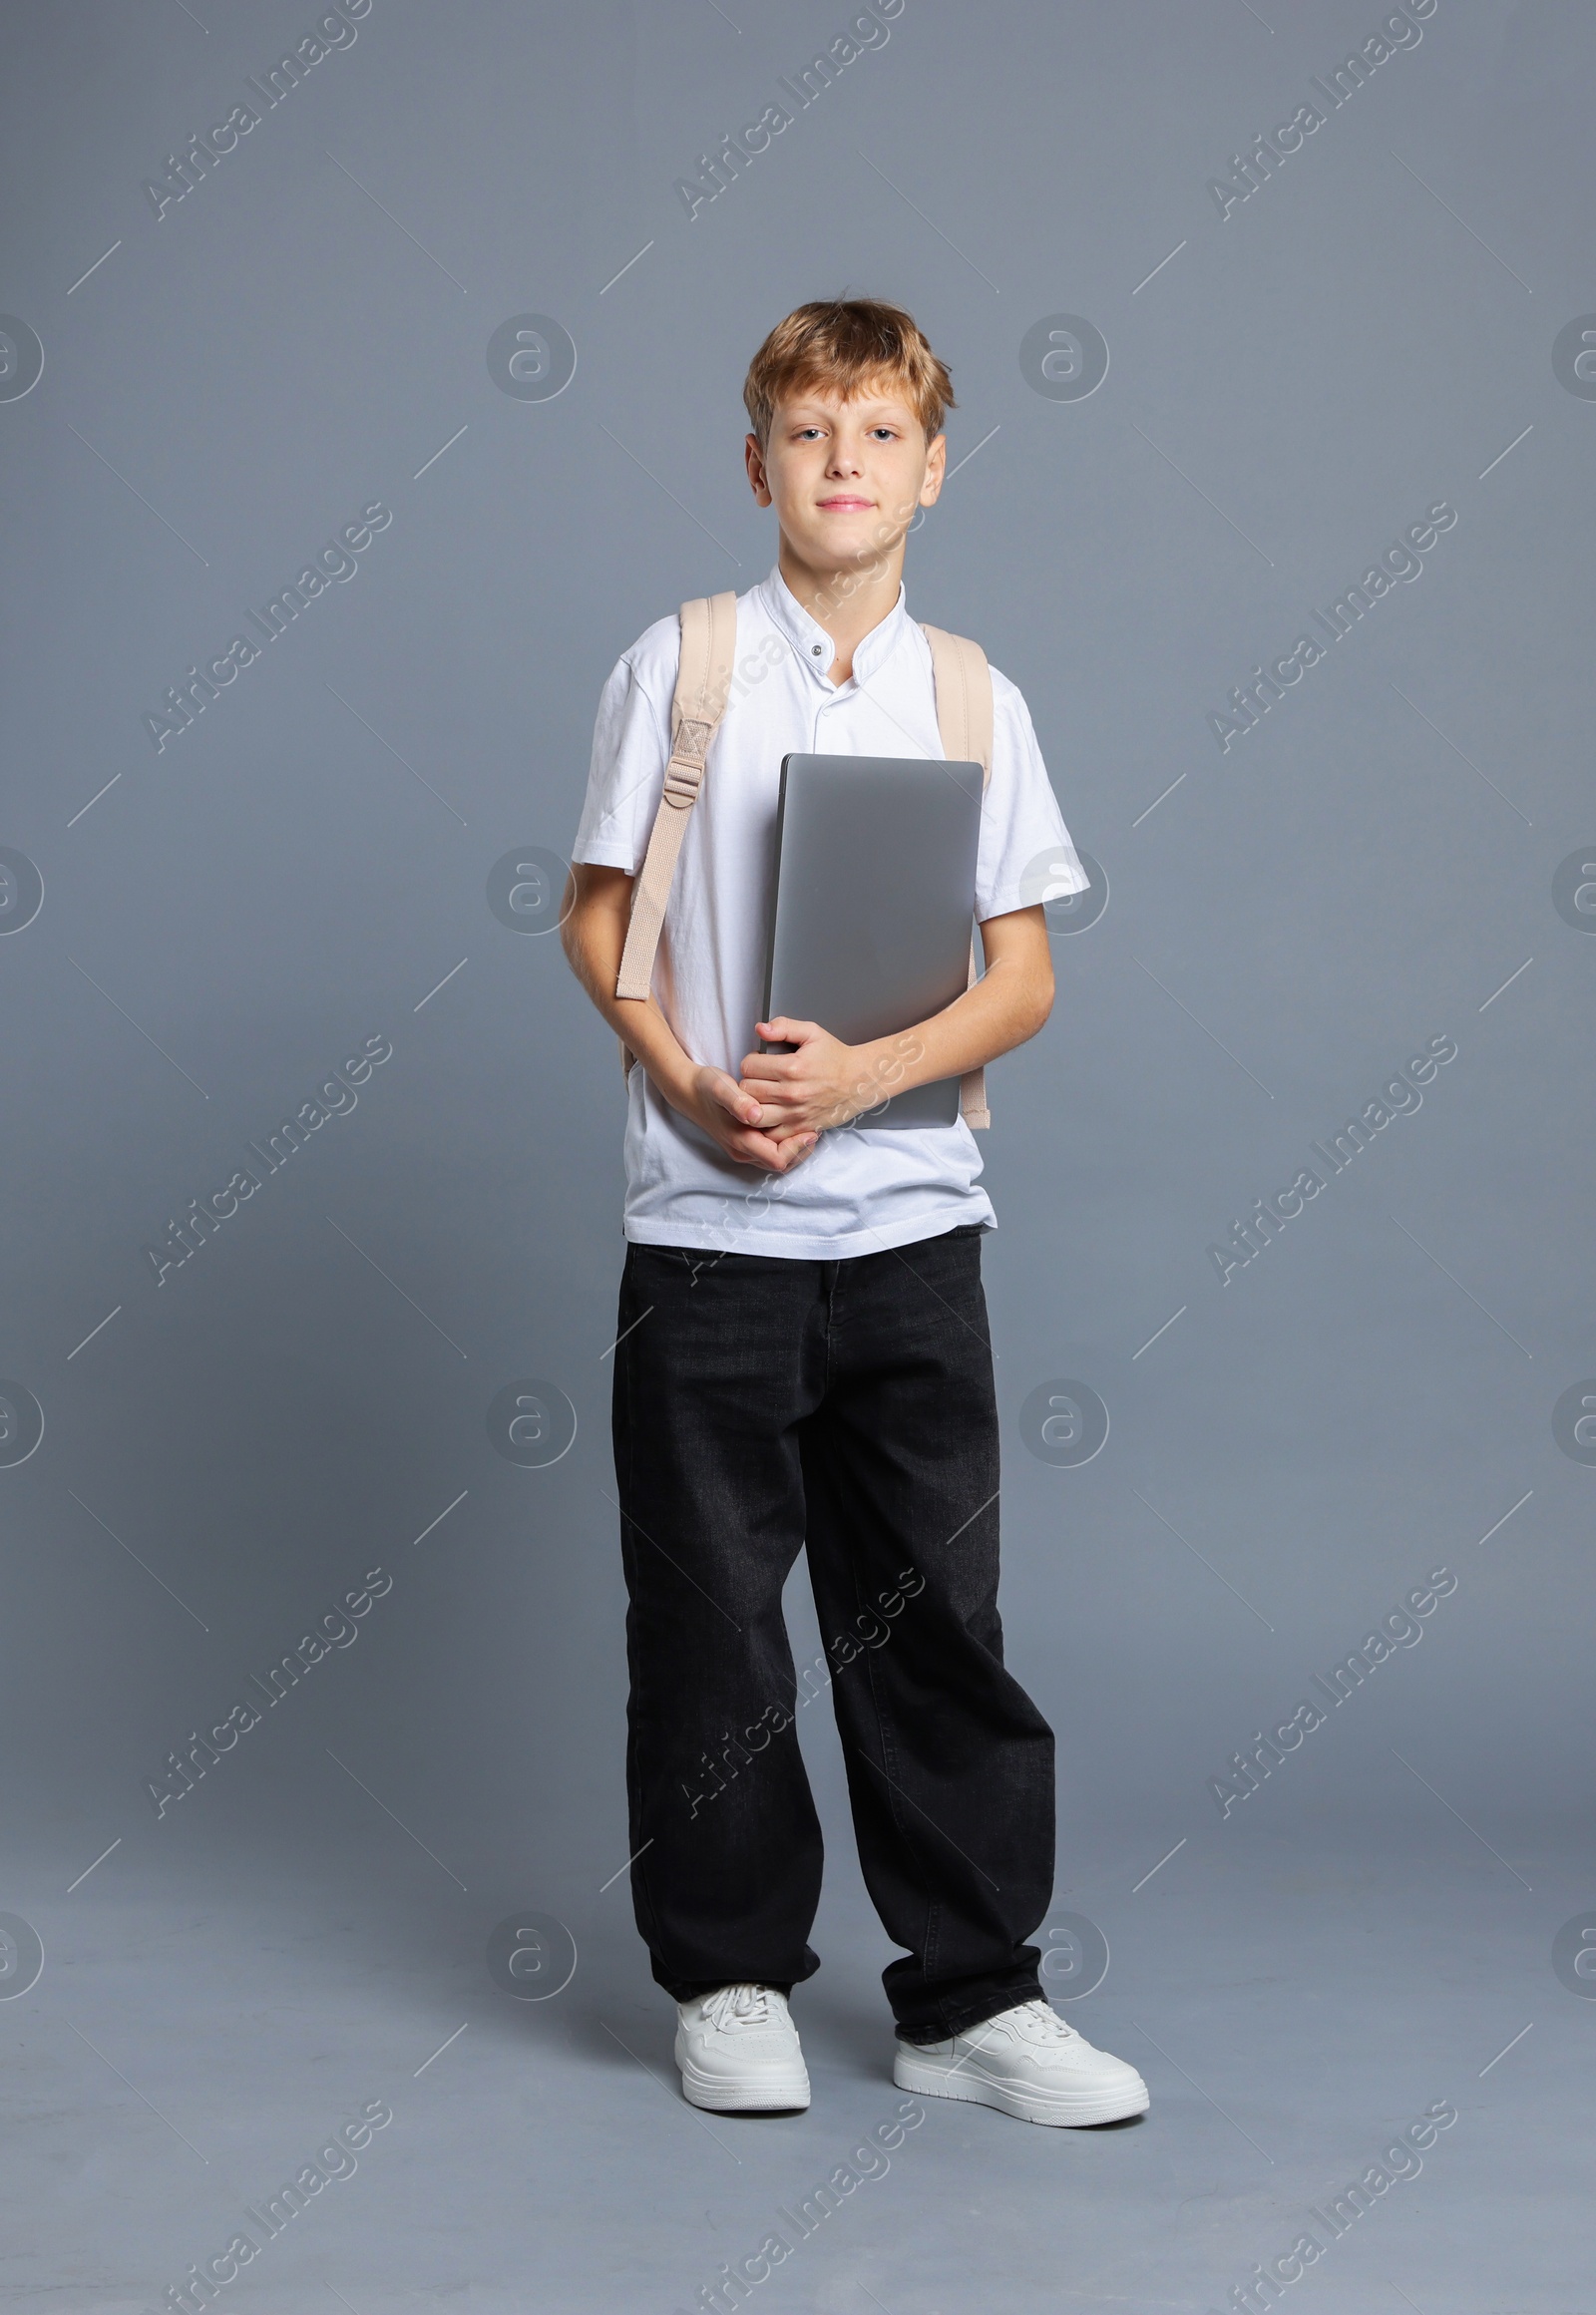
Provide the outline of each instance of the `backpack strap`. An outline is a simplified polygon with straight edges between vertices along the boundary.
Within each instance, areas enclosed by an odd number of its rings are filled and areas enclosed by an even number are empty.
[[[707,754],[727,704],[736,640],[736,596],[731,590],[706,598],[695,598],[680,605],[680,654],[671,712],[671,748],[660,799],[641,870],[633,886],[631,912],[615,989],[616,997],[646,999],[650,993],[652,970],[676,865],[687,822],[702,785]],[[632,1057],[622,1044],[623,1066],[628,1075]]]
[[[946,758],[982,763],[984,795],[991,782],[994,736],[994,701],[990,666],[982,647],[974,641],[927,623],[923,628],[931,647],[939,728]],[[986,1129],[991,1122],[982,1067],[966,1073],[961,1082],[961,1112],[966,1123],[975,1129]],[[973,937],[967,986],[974,986],[978,977]]]

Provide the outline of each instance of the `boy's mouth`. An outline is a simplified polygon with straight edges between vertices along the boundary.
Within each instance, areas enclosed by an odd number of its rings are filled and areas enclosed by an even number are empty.
[[[865,498],[851,494],[841,494],[823,500],[818,503],[822,511],[869,511],[875,503]]]

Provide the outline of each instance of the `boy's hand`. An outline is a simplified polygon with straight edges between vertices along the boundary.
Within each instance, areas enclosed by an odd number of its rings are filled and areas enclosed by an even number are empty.
[[[674,1105],[703,1129],[732,1160],[780,1173],[790,1170],[814,1145],[816,1134],[802,1132],[793,1124],[779,1139],[759,1129],[762,1119],[761,1105],[725,1071],[709,1066],[698,1066],[678,1094],[672,1095]]]
[[[846,1045],[815,1022],[781,1017],[755,1023],[756,1033],[767,1041],[794,1044],[799,1050],[789,1054],[752,1052],[742,1059],[740,1092],[758,1103],[758,1123],[767,1135],[784,1147],[789,1137],[842,1125],[888,1097],[891,1090],[871,1048]]]

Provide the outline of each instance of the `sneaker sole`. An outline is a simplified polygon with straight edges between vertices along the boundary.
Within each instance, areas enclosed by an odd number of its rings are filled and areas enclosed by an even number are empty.
[[[747,2086],[726,2085],[702,2074],[678,2055],[676,2059],[685,2100],[699,2110],[731,2114],[805,2112],[811,2104],[811,2091],[807,2075],[778,2077]]]
[[[895,2058],[893,2073],[895,2086],[923,2095],[981,2104],[1022,2121],[1045,2125],[1083,2127],[1128,2119],[1148,2111],[1151,2099],[1144,2083],[1117,2092],[1089,2091],[1045,2095],[1000,2083],[972,2071],[969,2063],[914,2054],[901,2047]]]

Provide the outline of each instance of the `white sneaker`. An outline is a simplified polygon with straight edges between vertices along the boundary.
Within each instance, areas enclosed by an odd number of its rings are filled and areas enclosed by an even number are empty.
[[[810,2107],[810,2083],[785,1996],[770,1987],[740,1982],[679,2004],[674,2053],[687,2101],[698,2108],[727,2113],[802,2111]]]
[[[915,2093],[981,2103],[1030,2122],[1079,2127],[1116,2121],[1146,2112],[1150,2102],[1146,2085],[1132,2066],[1092,2047],[1043,2000],[1033,1998],[981,2023],[967,2032],[929,2046],[899,2042],[893,2070],[896,2086]]]

